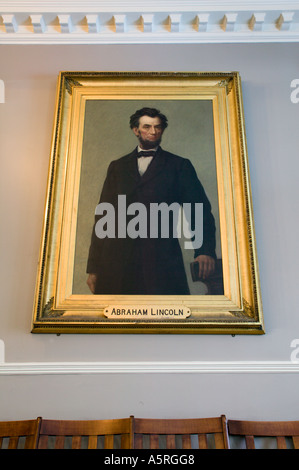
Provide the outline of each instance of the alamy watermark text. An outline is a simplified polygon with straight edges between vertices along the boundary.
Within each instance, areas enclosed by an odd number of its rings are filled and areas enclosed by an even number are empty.
[[[165,202],[159,203],[149,203],[149,213],[147,208],[143,203],[137,202],[132,203],[127,206],[126,201],[126,195],[118,195],[117,215],[113,204],[106,202],[99,203],[96,208],[95,214],[102,217],[96,222],[95,229],[96,236],[101,239],[106,238],[124,238],[128,237],[133,239],[140,238],[181,238],[182,236],[190,241],[184,241],[184,245],[185,249],[199,249],[203,243],[203,203],[185,203],[181,205],[176,202],[169,205]],[[127,216],[129,216],[129,220],[127,222]]]

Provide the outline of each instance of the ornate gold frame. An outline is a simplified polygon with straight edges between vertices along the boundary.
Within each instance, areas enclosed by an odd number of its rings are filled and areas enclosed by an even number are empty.
[[[185,72],[172,73],[168,72],[61,72],[58,81],[55,118],[43,231],[42,236],[35,297],[32,333],[167,333],[191,334],[199,333],[220,334],[264,334],[264,329],[252,208],[241,90],[241,80],[238,72]],[[72,280],[77,220],[75,216],[78,202],[82,140],[84,132],[84,112],[86,100],[98,99],[108,96],[118,100],[125,96],[166,99],[201,99],[212,100],[213,110],[216,161],[223,268],[224,295],[180,296],[89,296],[72,294]],[[191,314],[187,319],[175,320],[110,319],[104,315],[104,309],[115,304],[124,306],[135,305],[146,307],[150,305],[182,307],[189,309]]]

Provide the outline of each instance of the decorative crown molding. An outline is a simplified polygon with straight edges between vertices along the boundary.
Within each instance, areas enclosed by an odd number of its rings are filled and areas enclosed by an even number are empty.
[[[233,0],[224,2],[213,0],[208,1],[192,0],[179,1],[175,0],[153,0],[149,3],[142,0],[85,0],[51,0],[13,1],[2,1],[0,7],[0,44],[90,44],[193,43],[244,43],[267,42],[299,42],[299,1],[291,0],[282,2],[266,0]]]

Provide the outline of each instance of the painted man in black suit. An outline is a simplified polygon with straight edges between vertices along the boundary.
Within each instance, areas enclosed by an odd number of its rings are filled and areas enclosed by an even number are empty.
[[[150,206],[165,203],[170,207],[173,203],[181,205],[187,204],[191,207],[190,228],[194,230],[195,216],[195,205],[200,203],[203,209],[202,232],[202,245],[194,248],[194,258],[199,264],[199,274],[204,278],[209,277],[215,270],[215,223],[210,203],[190,161],[166,151],[160,147],[163,133],[168,124],[166,117],[154,108],[142,108],[131,116],[130,125],[140,144],[129,154],[110,163],[103,187],[99,205],[102,209],[97,212],[91,239],[87,269],[88,276],[87,283],[92,293],[96,294],[185,295],[190,293],[187,281],[182,254],[178,238],[173,232],[173,213],[169,210],[169,237],[161,237],[161,222],[158,229],[150,228]],[[126,203],[126,207],[140,207],[140,203],[148,210],[142,221],[148,233],[135,237],[126,235],[120,225],[126,215],[126,224],[134,223],[133,212],[126,214],[126,209],[120,207],[120,195]],[[113,207],[115,211],[115,225],[112,232],[101,235],[97,229],[101,225],[102,231],[108,227],[103,222],[106,207]],[[139,155],[141,151],[151,152],[145,156]]]

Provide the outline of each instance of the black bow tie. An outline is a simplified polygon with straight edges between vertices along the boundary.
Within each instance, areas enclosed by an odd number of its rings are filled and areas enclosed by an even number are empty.
[[[154,151],[139,151],[137,155],[138,158],[143,157],[154,157],[156,152]]]

